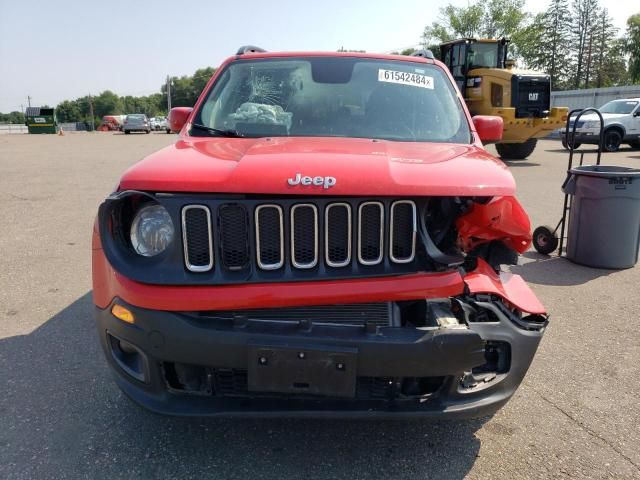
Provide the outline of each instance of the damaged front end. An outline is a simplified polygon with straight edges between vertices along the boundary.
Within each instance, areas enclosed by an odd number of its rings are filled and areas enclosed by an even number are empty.
[[[304,415],[473,417],[493,413],[513,395],[530,365],[547,324],[545,309],[520,277],[501,270],[501,265],[514,262],[530,243],[529,220],[514,197],[434,197],[409,200],[389,199],[380,202],[382,212],[394,212],[394,205],[416,205],[405,209],[414,222],[380,224],[389,228],[388,258],[366,269],[358,264],[331,269],[320,266],[307,280],[285,263],[286,282],[275,276],[251,277],[257,269],[248,268],[242,283],[221,267],[205,276],[184,271],[181,250],[173,255],[169,245],[166,256],[146,263],[143,271],[126,259],[126,246],[115,233],[126,228],[137,206],[126,202],[144,202],[143,196],[134,193],[117,195],[113,203],[102,208],[94,242],[94,292],[100,340],[121,388],[139,403],[161,413],[199,415]],[[179,196],[156,196],[152,200],[161,203],[177,224],[181,210],[192,201]],[[415,249],[407,248],[404,255],[412,261],[392,263],[402,253],[393,249],[393,239],[415,237]],[[131,313],[132,324],[118,320],[111,312],[116,305]],[[240,199],[235,202],[251,211],[261,199]],[[198,199],[215,213],[220,207],[217,200]],[[321,213],[336,199],[315,201]],[[341,205],[360,205],[357,199],[339,199]],[[176,285],[175,270],[180,270],[181,285]],[[166,274],[154,277],[154,268]]]

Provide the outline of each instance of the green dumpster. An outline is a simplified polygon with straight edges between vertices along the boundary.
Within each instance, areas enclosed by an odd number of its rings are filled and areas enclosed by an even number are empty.
[[[32,133],[36,134],[43,133],[55,134],[58,130],[57,122],[54,108],[36,107],[28,107],[25,114],[25,119],[28,129],[28,133]]]

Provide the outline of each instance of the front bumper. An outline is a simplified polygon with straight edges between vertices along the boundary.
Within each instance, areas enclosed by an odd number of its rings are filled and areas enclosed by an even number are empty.
[[[575,138],[575,143],[588,144],[598,144],[600,137],[600,128],[590,129],[581,128],[576,131],[574,138]],[[566,130],[562,129],[560,132],[561,139],[565,141],[567,137]],[[570,137],[572,136],[571,129],[568,136]]]
[[[310,324],[282,324],[277,322],[249,321],[226,323],[199,320],[191,314],[153,310],[131,306],[116,298],[107,309],[95,308],[99,338],[118,385],[133,400],[149,409],[160,413],[181,415],[358,417],[381,416],[412,416],[450,418],[466,418],[492,414],[511,397],[522,380],[534,356],[544,329],[534,330],[523,328],[498,311],[494,321],[469,323],[469,328],[443,328],[428,330],[404,327],[384,327],[373,331],[357,326],[334,326]],[[348,398],[299,394],[272,393],[252,391],[247,380],[256,351],[264,346],[310,352],[314,350],[348,353],[346,367],[355,371],[356,394]],[[509,369],[474,384],[463,381],[465,374],[486,362],[486,344],[496,343],[509,344]],[[169,380],[169,365],[196,366],[209,381],[196,392],[176,391]],[[130,371],[114,351],[114,344],[121,341],[133,345],[141,356],[137,366],[138,375]],[[426,393],[407,395],[400,390],[408,378],[431,385]],[[125,306],[134,314],[135,324],[123,322],[110,314],[113,302]]]

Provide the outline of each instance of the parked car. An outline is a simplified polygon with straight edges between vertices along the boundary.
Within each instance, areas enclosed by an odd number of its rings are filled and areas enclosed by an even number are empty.
[[[466,417],[492,414],[512,397],[532,361],[548,321],[545,309],[520,276],[500,271],[500,264],[513,263],[531,245],[530,220],[515,196],[515,180],[507,167],[485,150],[482,143],[501,140],[502,118],[470,115],[447,68],[427,51],[413,57],[357,53],[268,53],[255,47],[243,47],[219,68],[193,108],[179,107],[169,112],[170,129],[180,133],[175,144],[150,155],[126,171],[114,192],[101,204],[92,236],[93,296],[100,342],[120,388],[134,401],[158,413],[191,415],[252,415],[383,416]]]
[[[149,119],[149,122],[151,129],[155,131],[166,130],[168,125],[167,122],[166,117],[153,117]]]
[[[622,143],[626,143],[635,148],[640,148],[640,98],[630,98],[610,101],[598,109],[604,118],[604,129],[603,150],[610,152],[616,152]],[[582,144],[599,144],[600,120],[596,113],[586,113],[579,120],[576,126],[576,135],[574,141],[574,148],[578,148]],[[562,145],[568,149],[568,144],[564,128],[561,132]],[[575,122],[570,121],[570,134]]]
[[[125,134],[129,134],[136,131],[140,132],[144,132],[148,134],[151,132],[151,127],[148,119],[146,115],[142,114],[130,114],[126,116],[123,126],[123,130]]]

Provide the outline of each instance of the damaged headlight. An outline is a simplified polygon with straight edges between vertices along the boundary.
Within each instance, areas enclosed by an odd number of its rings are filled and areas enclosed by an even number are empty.
[[[137,254],[147,257],[151,257],[159,254],[166,250],[173,240],[174,236],[174,227],[170,216],[166,209],[162,206],[154,203],[143,207],[137,212],[131,225],[130,237],[132,246]]]

